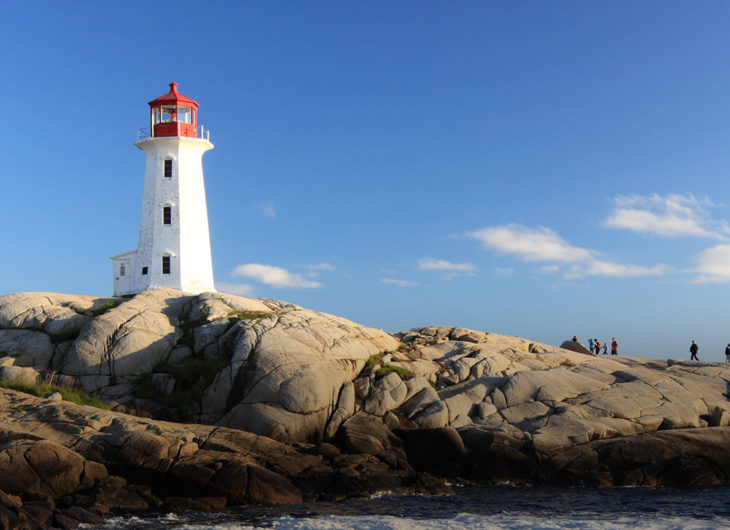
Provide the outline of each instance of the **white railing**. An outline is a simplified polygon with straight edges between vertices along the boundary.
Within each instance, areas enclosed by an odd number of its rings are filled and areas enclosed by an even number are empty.
[[[150,127],[145,127],[147,128],[138,128],[137,137],[137,142],[145,140],[151,138]]]
[[[143,128],[138,128],[137,135],[137,142],[149,139],[153,137],[149,127],[145,127]],[[205,129],[201,124],[196,132],[196,137],[205,140],[210,141],[210,131]]]

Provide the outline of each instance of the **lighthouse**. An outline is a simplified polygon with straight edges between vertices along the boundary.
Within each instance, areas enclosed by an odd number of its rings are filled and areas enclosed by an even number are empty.
[[[198,103],[178,92],[176,83],[172,82],[168,93],[150,102],[150,129],[140,129],[135,145],[145,153],[146,159],[142,210],[139,230],[138,249],[112,257],[114,272],[114,296],[134,294],[152,288],[172,288],[193,293],[215,291],[214,284],[202,158],[204,153],[213,148],[208,131],[198,126]]]

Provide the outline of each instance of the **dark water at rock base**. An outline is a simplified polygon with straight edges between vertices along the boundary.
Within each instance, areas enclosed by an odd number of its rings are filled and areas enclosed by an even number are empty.
[[[730,528],[730,488],[716,488],[685,490],[638,488],[604,489],[570,488],[541,488],[500,486],[487,488],[457,488],[454,497],[383,495],[334,503],[317,503],[280,507],[239,507],[216,513],[147,514],[142,518],[134,516],[113,517],[97,528],[125,528],[234,529],[257,528],[297,529],[315,528],[330,529],[366,529],[449,528],[573,529],[586,528],[608,529],[628,527],[666,529],[711,529]]]

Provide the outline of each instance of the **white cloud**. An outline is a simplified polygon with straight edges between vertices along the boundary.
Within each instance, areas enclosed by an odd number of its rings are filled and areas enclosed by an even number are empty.
[[[613,199],[614,208],[603,224],[607,227],[617,229],[625,229],[640,233],[647,233],[665,237],[697,237],[723,239],[728,232],[727,222],[711,220],[707,209],[716,206],[708,198],[698,199],[691,194],[686,195],[672,194],[663,195],[653,194],[644,196],[640,195],[618,196]]]
[[[698,265],[696,271],[699,275],[695,278],[694,282],[698,283],[717,282],[730,282],[730,245],[726,244],[721,244],[705,250],[696,255],[694,259]]]
[[[223,282],[216,282],[216,289],[221,292],[240,296],[249,297],[254,294],[254,290],[253,286],[246,284],[239,284]]]
[[[414,287],[418,285],[416,282],[401,279],[389,278],[384,278],[380,281],[385,284],[390,284],[395,285],[399,287]]]
[[[559,264],[567,263],[571,266],[564,274],[565,279],[574,279],[590,276],[613,277],[615,278],[664,275],[673,270],[669,266],[662,264],[651,266],[632,265],[599,260],[597,251],[574,246],[565,241],[555,232],[545,227],[534,229],[515,224],[481,228],[483,229],[476,231],[465,234],[481,242],[484,247],[505,254],[512,254],[526,262],[548,262],[539,268],[540,272],[550,274],[560,272]]]
[[[322,263],[305,265],[303,267],[311,271],[334,271],[337,269],[332,265],[325,262],[320,262]]]
[[[672,271],[671,267],[664,264],[660,264],[650,267],[645,266],[631,265],[594,260],[584,265],[573,265],[565,275],[566,279],[572,279],[589,276],[615,277],[613,278],[626,277],[655,276],[660,276]]]
[[[454,272],[470,274],[473,274],[476,268],[472,263],[453,263],[445,260],[426,257],[419,260],[418,265],[418,269],[424,271],[430,270]]]
[[[259,204],[257,207],[264,215],[273,219],[277,218],[275,209],[273,204],[271,201],[267,201],[267,202]]]
[[[565,262],[569,263],[585,261],[593,257],[594,251],[570,245],[553,231],[544,227],[534,229],[516,224],[509,224],[500,226],[486,227],[476,231],[468,232],[465,236],[478,240],[485,248],[494,250],[503,254],[513,254],[527,262]]]
[[[514,273],[514,269],[510,267],[502,268],[494,267],[494,271],[497,276],[507,277],[511,277]]]
[[[257,280],[267,285],[279,288],[318,288],[322,286],[320,282],[309,280],[299,274],[290,272],[283,268],[264,264],[251,263],[237,266],[230,275],[252,278]]]

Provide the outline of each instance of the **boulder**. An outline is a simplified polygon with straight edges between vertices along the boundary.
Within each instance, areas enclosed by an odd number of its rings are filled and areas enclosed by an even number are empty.
[[[567,340],[560,344],[560,348],[583,354],[590,355],[596,355],[580,343],[579,342],[575,342],[571,340]]]
[[[449,421],[449,410],[444,401],[439,400],[431,403],[421,412],[412,416],[412,419],[422,428],[436,428],[448,426]]]
[[[406,385],[396,373],[391,372],[381,378],[376,380],[372,388],[369,396],[364,405],[364,410],[370,414],[378,416],[384,416],[386,412],[395,409],[403,403],[407,397],[408,393],[408,388]]]
[[[360,326],[340,318],[301,309],[293,309],[274,318],[267,318],[246,324],[257,341],[233,377],[232,389],[228,398],[229,412],[220,420],[223,424],[269,436],[285,441],[322,439],[329,414],[336,409],[336,402],[340,387],[354,379],[370,356],[382,351],[395,350],[399,343],[383,332]],[[397,388],[386,390],[390,395],[383,407],[396,407],[407,392],[404,385],[402,391]],[[286,425],[273,417],[268,420],[262,414],[265,409],[279,418],[285,418]]]
[[[39,367],[37,369],[46,369],[50,367],[50,362],[54,351],[54,347],[48,335],[42,332],[29,330],[17,329],[0,329],[0,354],[14,358],[14,365],[19,366]]]
[[[88,466],[85,458],[75,452],[53,441],[33,439],[19,439],[6,439],[0,443],[0,468],[4,469],[0,476],[0,489],[13,494],[25,494],[53,498],[70,494],[93,486],[95,482],[106,474],[106,470],[97,464],[93,465],[94,474],[87,473]]]
[[[355,413],[355,391],[353,383],[349,382],[340,389],[340,394],[337,402],[337,406],[330,418],[326,429],[325,438],[332,439],[335,435],[341,424]]]
[[[37,381],[40,374],[34,368],[17,366],[9,365],[11,366],[0,366],[0,382],[13,383],[27,385],[34,385]]]
[[[168,289],[155,289],[141,293],[117,307],[95,318],[85,327],[66,356],[61,371],[66,375],[79,376],[86,392],[94,391],[108,384],[104,379],[85,377],[91,375],[115,378],[123,377],[131,379],[151,372],[156,365],[167,358],[182,333],[177,325],[187,297],[179,291]]]
[[[362,412],[359,412],[345,422],[338,431],[337,439],[338,443],[342,450],[351,453],[357,453],[377,455],[382,454],[391,444],[391,440],[393,436],[390,431],[379,418]]]

